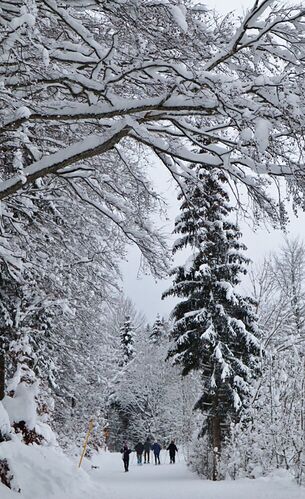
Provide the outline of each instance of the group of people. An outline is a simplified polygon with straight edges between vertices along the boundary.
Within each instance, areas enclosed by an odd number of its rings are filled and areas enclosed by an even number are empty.
[[[138,465],[142,465],[143,454],[144,456],[144,464],[150,464],[150,459],[151,451],[153,451],[154,457],[155,465],[160,465],[160,453],[162,448],[159,442],[154,440],[153,445],[148,437],[144,443],[144,445],[140,440],[135,446],[134,451],[136,452]],[[125,442],[123,448],[121,449],[122,457],[124,465],[125,472],[129,472],[129,463],[130,455],[132,451],[128,446],[127,442]],[[173,439],[166,450],[169,451],[170,460],[170,464],[175,464],[175,459],[176,453],[178,450]]]

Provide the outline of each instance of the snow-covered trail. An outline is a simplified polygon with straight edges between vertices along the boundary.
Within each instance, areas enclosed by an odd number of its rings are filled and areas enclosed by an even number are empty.
[[[70,459],[61,452],[51,448],[33,445],[27,446],[17,441],[1,442],[0,449],[0,458],[7,458],[14,475],[13,484],[19,486],[21,493],[14,492],[0,483],[0,499],[173,499],[305,499],[305,489],[297,486],[290,475],[285,471],[279,471],[271,476],[254,480],[246,479],[234,481],[213,482],[200,479],[188,470],[183,460],[173,465],[168,464],[168,456],[164,464],[165,453],[161,454],[161,466],[151,465],[136,466],[133,452],[129,473],[124,473],[121,454],[104,452],[94,456],[91,462],[85,459],[81,469],[77,467],[79,456]],[[99,468],[91,468],[92,464]]]
[[[164,464],[157,466],[153,464],[138,466],[134,463],[134,458],[131,462],[129,473],[124,472],[120,455],[105,453],[95,457],[92,464],[100,467],[89,472],[97,487],[100,482],[101,488],[101,498],[110,499],[160,499],[185,499],[189,498],[194,499],[305,499],[304,489],[297,486],[286,472],[281,471],[271,477],[254,480],[245,479],[236,481],[212,482],[200,479],[188,470],[183,460],[174,465]],[[163,455],[160,462],[164,461]]]

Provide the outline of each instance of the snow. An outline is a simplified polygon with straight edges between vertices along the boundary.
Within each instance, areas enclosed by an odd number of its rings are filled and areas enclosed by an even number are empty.
[[[21,489],[21,494],[9,490],[8,488],[0,484],[0,495],[1,499],[45,499],[49,498],[58,499],[75,499],[87,497],[91,499],[97,499],[99,495],[86,495],[89,489],[93,490],[94,486],[91,482],[87,474],[82,470],[78,470],[76,463],[69,459],[60,452],[52,448],[39,446],[35,445],[27,446],[17,441],[3,442],[0,446],[0,459],[6,458],[9,464],[14,477],[14,486],[16,490]]]
[[[38,392],[38,388],[36,384],[28,385],[24,382],[20,382],[17,387],[15,393],[13,397],[5,396],[3,400],[3,404],[9,416],[11,424],[15,422],[25,421],[25,422],[30,429],[32,429],[35,427],[37,418],[36,413],[36,405],[35,398]]]
[[[15,116],[17,119],[28,118],[30,117],[31,113],[31,112],[29,108],[25,106],[20,106],[16,111]]]
[[[262,4],[255,9],[256,10],[253,9],[249,12],[246,19],[247,19],[247,26],[250,28],[256,28],[260,26],[262,24],[264,28],[265,26],[266,25],[261,22],[263,21],[259,21],[259,18],[264,15],[266,11],[271,4],[272,4],[272,0],[265,0],[265,1],[260,3]]]
[[[265,152],[268,146],[269,142],[269,137],[271,125],[267,120],[260,118],[256,121],[255,137],[258,147],[258,148],[261,153]]]
[[[240,136],[241,141],[246,142],[250,141],[253,137],[253,133],[251,129],[252,128],[247,127],[241,131]]]
[[[42,53],[43,60],[45,67],[48,67],[50,63],[50,59],[49,52],[46,48],[43,48]]]
[[[237,297],[236,297],[233,286],[230,283],[223,280],[222,280],[218,282],[218,284],[226,293],[226,299],[234,303],[238,303]]]
[[[10,433],[11,430],[9,418],[7,413],[3,406],[2,402],[0,400],[0,432],[2,435],[6,435]]]
[[[24,13],[24,14],[18,17],[13,18],[11,22],[11,25],[12,29],[16,30],[17,29],[23,25],[26,24],[30,27],[34,27],[36,20],[34,16],[28,13]]]
[[[145,465],[138,467],[133,461],[128,474],[123,473],[120,457],[116,454],[103,454],[94,458],[93,464],[101,467],[91,474],[98,483],[102,481],[107,490],[107,499],[153,499],[168,499],[172,497],[176,499],[184,499],[188,498],[197,499],[246,499],[257,499],[261,497],[265,499],[301,499],[304,495],[304,489],[299,489],[287,472],[280,472],[271,477],[255,480],[246,479],[235,481],[213,482],[200,479],[188,470],[185,464],[183,456],[178,453],[178,462],[174,465],[169,465],[168,455],[161,451],[161,466]]]
[[[202,275],[206,276],[210,275],[210,266],[207,264],[204,263],[200,265],[199,269],[202,274]]]
[[[201,339],[206,340],[212,343],[214,343],[215,339],[215,330],[213,325],[212,323],[202,335],[201,334]]]
[[[185,12],[183,12],[183,7],[182,5],[178,6],[172,5],[174,6],[170,6],[170,10],[173,18],[174,20],[181,29],[185,32],[187,31],[188,27],[185,15]]]
[[[121,455],[116,453],[101,452],[93,457],[91,462],[84,460],[84,469],[77,468],[78,456],[73,460],[69,459],[59,451],[49,447],[26,446],[17,441],[13,441],[0,444],[0,459],[6,457],[13,468],[15,487],[20,487],[22,493],[18,494],[0,484],[0,499],[84,499],[99,499],[103,497],[109,499],[156,499],[168,499],[172,497],[176,499],[185,499],[189,497],[193,499],[256,499],[260,497],[264,499],[304,499],[304,489],[297,486],[287,471],[280,470],[267,477],[256,479],[242,479],[234,481],[213,482],[201,479],[187,468],[181,450],[178,454],[178,462],[174,465],[169,464],[168,454],[161,450],[161,466],[156,466],[152,464],[140,466],[136,465],[134,452],[131,456],[130,469],[129,473],[124,473]]]
[[[184,269],[185,273],[189,273],[191,270],[194,264],[194,262],[197,256],[197,253],[194,251],[191,255],[190,254],[186,260],[185,264],[180,266],[180,267]]]

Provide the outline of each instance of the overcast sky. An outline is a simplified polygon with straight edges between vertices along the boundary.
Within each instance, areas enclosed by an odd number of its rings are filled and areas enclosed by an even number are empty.
[[[132,299],[139,311],[142,311],[146,316],[149,322],[153,322],[157,313],[168,316],[175,303],[174,299],[168,299],[161,301],[161,293],[170,286],[171,279],[157,282],[150,276],[138,277],[138,272],[140,261],[140,255],[138,249],[130,248],[128,261],[121,265],[124,278],[123,286],[125,294]],[[271,228],[261,227],[254,232],[252,225],[244,222],[240,224],[243,235],[243,240],[248,248],[247,254],[255,264],[259,264],[263,259],[265,255],[280,248],[283,244],[285,235],[279,230],[274,230]],[[174,225],[174,221],[179,209],[179,205],[176,200],[175,189],[164,168],[156,165],[153,169],[152,176],[157,179],[156,183],[158,188],[162,190],[166,199],[169,204],[168,217],[171,221],[166,226],[169,233]],[[253,2],[250,0],[209,0],[205,2],[208,6],[214,7],[223,12],[236,9],[244,12]],[[287,233],[289,237],[298,237],[302,240],[304,236],[305,220],[305,215],[301,212],[297,218],[290,212],[290,222],[287,227]],[[161,226],[165,226],[165,221],[161,219],[158,221]]]
[[[214,8],[219,11],[224,12],[232,11],[234,10],[238,10],[242,12],[248,10],[246,9],[254,3],[254,2],[250,0],[206,0],[201,2],[205,4],[209,7]]]

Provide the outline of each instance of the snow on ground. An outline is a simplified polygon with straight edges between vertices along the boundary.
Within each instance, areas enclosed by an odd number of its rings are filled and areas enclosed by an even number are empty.
[[[188,470],[183,459],[174,465],[168,464],[168,460],[161,451],[161,465],[157,467],[153,464],[138,466],[135,462],[134,455],[131,459],[131,464],[129,473],[124,473],[122,461],[120,455],[104,453],[94,457],[92,464],[100,467],[90,473],[95,482],[102,483],[106,493],[105,498],[110,499],[155,499],[168,499],[172,498],[179,499],[299,499],[305,498],[305,489],[297,486],[287,472],[282,470],[269,477],[254,480],[248,479],[233,481],[213,482],[200,479]]]
[[[16,442],[9,442],[0,444],[0,459],[6,457],[14,468],[15,477],[22,491],[20,494],[12,491],[0,484],[0,499],[144,499],[168,499],[172,497],[179,499],[304,499],[305,493],[304,488],[299,488],[286,471],[279,471],[271,476],[254,480],[246,479],[234,481],[216,482],[201,480],[187,469],[183,459],[174,465],[168,464],[168,457],[161,453],[161,466],[156,466],[152,464],[140,466],[135,464],[134,454],[132,454],[129,474],[124,472],[120,454],[112,454],[103,452],[93,458],[91,463],[85,460],[84,469],[78,470],[77,465],[77,459],[71,460],[62,454],[49,447],[26,446]],[[91,464],[98,467],[91,469]]]
[[[0,499],[86,499],[102,499],[97,494],[97,490],[85,471],[77,469],[77,464],[68,458],[61,452],[51,447],[47,447],[34,445],[27,446],[17,441],[4,442],[0,444],[0,459],[6,458],[14,475],[14,485],[16,489],[21,488],[21,493],[13,492],[0,483]]]

